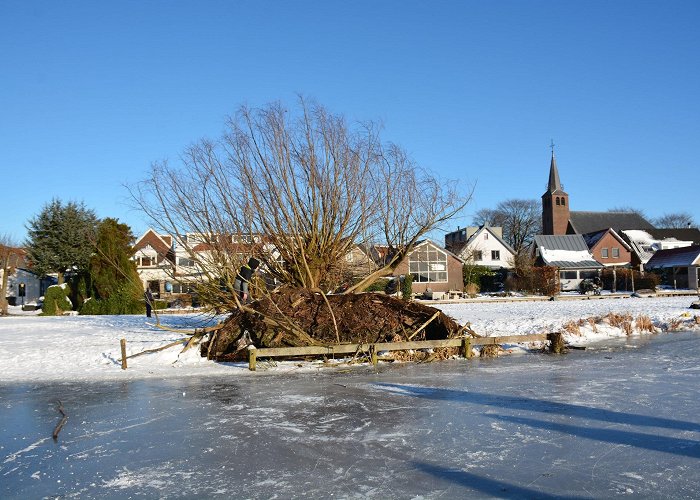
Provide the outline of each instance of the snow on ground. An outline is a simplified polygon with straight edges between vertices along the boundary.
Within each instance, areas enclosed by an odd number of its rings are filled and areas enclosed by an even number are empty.
[[[102,380],[226,374],[248,375],[247,363],[214,363],[200,357],[198,347],[181,354],[179,347],[128,359],[128,370],[121,370],[120,338],[127,339],[127,356],[183,339],[186,335],[162,330],[152,326],[154,320],[139,316],[87,316],[47,317],[25,314],[0,318],[0,383],[9,381]],[[565,338],[569,343],[581,345],[627,334],[622,328],[611,326],[601,319],[609,313],[628,314],[635,320],[640,316],[648,316],[657,331],[700,329],[695,311],[688,308],[695,298],[685,297],[631,298],[617,299],[496,302],[468,302],[436,305],[462,324],[468,322],[477,333],[490,336],[559,332],[568,322],[579,322],[578,332],[566,333]],[[200,315],[162,316],[162,324],[177,329],[192,330],[214,320]],[[268,365],[270,371],[299,370],[300,363],[282,362]],[[315,369],[313,363],[302,364],[302,369]],[[507,346],[509,351],[515,351],[515,346]],[[641,334],[637,328],[632,334]],[[587,318],[597,318],[589,323]]]

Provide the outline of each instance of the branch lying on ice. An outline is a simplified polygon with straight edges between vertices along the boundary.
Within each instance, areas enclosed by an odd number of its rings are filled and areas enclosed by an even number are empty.
[[[64,410],[61,400],[58,401],[59,405],[58,410],[62,415],[62,419],[61,420],[55,428],[53,432],[53,440],[57,440],[59,434],[66,422],[68,417]]]

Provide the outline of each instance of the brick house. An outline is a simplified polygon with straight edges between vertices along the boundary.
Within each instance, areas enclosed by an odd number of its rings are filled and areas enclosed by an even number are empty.
[[[591,253],[597,262],[607,267],[629,267],[631,263],[632,253],[632,249],[617,232],[610,228],[592,233],[584,234],[583,237]]]
[[[447,292],[451,290],[457,290],[462,291],[464,287],[462,270],[463,266],[462,260],[452,253],[429,240],[424,240],[417,243],[413,250],[395,270],[393,275],[398,276],[410,273],[413,277],[413,292],[419,294],[429,290],[435,292]]]

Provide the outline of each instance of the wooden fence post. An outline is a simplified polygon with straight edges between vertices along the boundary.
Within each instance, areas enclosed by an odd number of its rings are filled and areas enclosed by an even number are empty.
[[[376,366],[378,362],[377,355],[376,346],[372,343],[369,347],[371,359],[372,366]]]
[[[249,352],[249,370],[252,371],[256,371],[256,357],[257,359],[256,349],[249,349],[248,354]]]
[[[564,340],[562,332],[555,332],[550,334],[549,333],[550,343],[550,353],[559,354],[563,354],[567,351]]]
[[[128,369],[127,368],[126,343],[126,339],[121,339],[120,341],[121,353],[121,368],[124,370]]]
[[[472,357],[471,339],[465,337],[462,341],[462,353],[464,358],[469,359]]]

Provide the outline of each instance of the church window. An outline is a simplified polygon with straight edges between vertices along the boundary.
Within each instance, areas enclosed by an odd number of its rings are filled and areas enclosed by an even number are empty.
[[[560,198],[558,197],[556,197],[556,205],[559,206],[560,204]]]
[[[563,196],[561,199],[561,205],[564,206],[566,205],[566,200]]]

